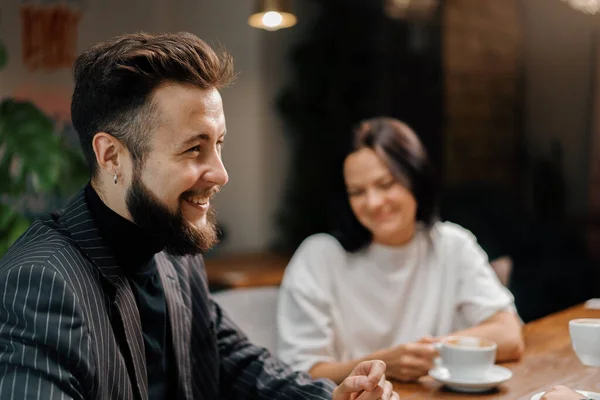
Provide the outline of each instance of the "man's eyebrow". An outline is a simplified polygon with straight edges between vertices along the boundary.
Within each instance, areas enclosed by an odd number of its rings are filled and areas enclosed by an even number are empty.
[[[181,148],[185,148],[199,141],[210,141],[212,137],[210,134],[204,133],[200,133],[189,138],[183,142],[180,146]],[[226,134],[226,131],[222,131],[224,132],[218,137],[220,138],[224,138]]]
[[[193,144],[199,141],[209,141],[212,137],[208,134],[204,133],[200,133],[189,138],[182,143],[180,147],[184,148]]]

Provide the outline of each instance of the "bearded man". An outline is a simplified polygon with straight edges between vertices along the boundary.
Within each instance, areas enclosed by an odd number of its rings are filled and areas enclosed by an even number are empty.
[[[363,363],[337,388],[328,380],[312,380],[308,375],[294,371],[261,348],[253,346],[210,297],[201,254],[215,244],[217,235],[210,200],[229,179],[220,154],[227,131],[220,91],[234,76],[231,55],[215,51],[193,34],[137,34],[124,35],[96,45],[79,56],[74,67],[75,83],[71,109],[72,120],[91,170],[90,181],[63,210],[37,220],[15,243],[0,261],[0,398],[5,399],[251,399],[396,399],[384,377],[385,364],[379,360]]]

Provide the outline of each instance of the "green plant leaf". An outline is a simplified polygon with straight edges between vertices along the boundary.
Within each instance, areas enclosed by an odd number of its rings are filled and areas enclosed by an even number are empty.
[[[64,139],[55,134],[53,121],[32,103],[16,101],[12,99],[5,99],[0,102],[0,197],[5,196],[11,199],[26,198],[28,193],[66,194],[70,195],[89,178],[88,168],[83,155],[70,147]],[[29,226],[30,221],[9,205],[0,204],[0,257],[8,248]]]
[[[28,102],[20,102],[8,99],[0,102],[0,141],[3,145],[4,154],[0,161],[0,181],[6,184],[0,187],[0,192],[13,194],[22,192],[32,183],[34,192],[46,192],[53,191],[62,186],[66,176],[76,168],[87,172],[87,166],[74,157],[75,152],[67,146],[64,140],[55,135],[53,123],[45,114],[32,104]],[[81,180],[78,174],[77,184],[85,182],[86,177]],[[72,181],[71,177],[65,180]]]
[[[4,204],[0,204],[0,232],[8,231],[9,228],[13,222],[15,218],[17,213],[13,209],[13,208],[8,205]]]
[[[9,233],[7,237],[11,244],[15,241],[30,227],[31,221],[25,217],[21,215],[17,215]]]
[[[17,240],[28,228],[31,222],[30,220],[16,212],[9,205],[0,204],[0,256],[1,258],[15,240]]]

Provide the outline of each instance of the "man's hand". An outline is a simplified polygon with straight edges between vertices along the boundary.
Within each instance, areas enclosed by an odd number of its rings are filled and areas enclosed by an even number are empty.
[[[438,356],[438,352],[434,344],[436,340],[430,337],[425,337],[417,342],[411,343],[405,343],[390,349],[383,359],[387,365],[387,372],[388,377],[404,382],[416,380],[422,376],[426,375],[430,369],[434,368],[434,359]]]
[[[585,397],[581,394],[576,392],[564,386],[556,386],[550,390],[545,393],[539,400],[579,400]]]
[[[391,383],[385,379],[385,374],[386,366],[383,361],[375,360],[373,361],[365,361],[358,364],[346,379],[334,390],[332,400],[399,400],[398,394],[393,391],[393,387]]]

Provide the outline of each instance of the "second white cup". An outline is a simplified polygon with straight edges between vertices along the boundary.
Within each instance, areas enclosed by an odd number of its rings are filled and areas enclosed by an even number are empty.
[[[596,367],[600,366],[600,319],[586,318],[582,318],[569,321],[569,328],[570,336],[573,348],[576,354],[582,363],[587,366],[592,366]]]

